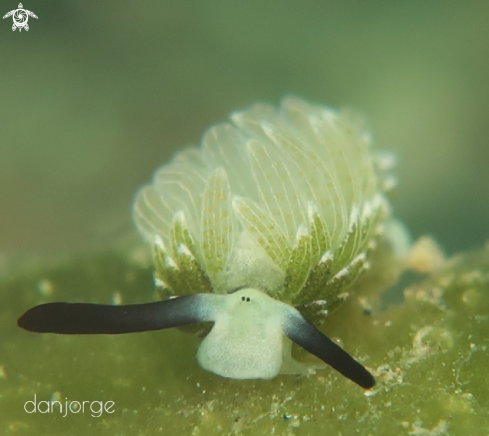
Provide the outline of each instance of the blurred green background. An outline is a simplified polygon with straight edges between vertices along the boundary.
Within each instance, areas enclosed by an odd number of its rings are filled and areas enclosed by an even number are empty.
[[[406,222],[414,236],[430,233],[450,252],[482,245],[488,239],[489,197],[487,168],[489,160],[488,90],[489,86],[489,1],[324,1],[320,0],[226,1],[111,1],[99,2],[26,0],[24,7],[36,13],[40,19],[29,18],[30,32],[11,32],[11,18],[0,21],[0,253],[3,266],[14,257],[60,255],[109,247],[129,237],[137,241],[130,214],[132,199],[139,186],[149,180],[153,171],[183,145],[196,144],[206,127],[227,117],[229,112],[261,100],[277,103],[283,95],[292,93],[336,107],[350,107],[366,115],[379,147],[397,151],[400,157],[400,185],[394,200],[395,213]],[[17,0],[1,2],[2,14],[16,8]]]

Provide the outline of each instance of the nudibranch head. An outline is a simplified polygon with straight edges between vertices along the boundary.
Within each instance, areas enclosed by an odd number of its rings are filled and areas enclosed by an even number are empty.
[[[342,300],[338,297],[368,265],[369,253],[380,235],[390,210],[384,192],[391,187],[393,179],[379,153],[372,150],[371,138],[354,117],[298,98],[285,98],[278,108],[265,104],[257,104],[246,110],[233,113],[229,121],[211,127],[203,136],[200,148],[191,148],[178,153],[173,160],[156,170],[152,183],[140,189],[134,204],[133,215],[138,229],[149,242],[154,244],[157,282],[171,294],[180,295],[197,292],[210,293],[225,293],[244,284],[264,291],[273,298],[298,306],[325,299],[330,309]]]
[[[197,355],[197,360],[203,368],[225,377],[237,379],[272,378],[278,374],[282,365],[283,343],[283,331],[282,326],[291,307],[268,296],[264,293],[252,288],[245,288],[224,296],[216,296],[222,301],[216,314],[213,327],[200,346]]]

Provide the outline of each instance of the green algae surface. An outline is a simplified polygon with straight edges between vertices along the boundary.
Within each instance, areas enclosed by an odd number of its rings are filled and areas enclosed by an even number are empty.
[[[375,292],[358,291],[320,326],[329,337],[340,338],[346,349],[374,373],[378,384],[368,393],[329,368],[304,376],[279,376],[272,380],[241,381],[224,379],[201,369],[194,359],[200,338],[176,329],[164,331],[108,336],[64,336],[28,333],[16,327],[16,318],[31,306],[50,301],[120,302],[125,303],[147,302],[157,299],[152,284],[152,269],[114,254],[107,254],[74,260],[66,264],[2,281],[0,295],[0,434],[5,435],[229,435],[324,435],[487,435],[489,427],[489,392],[487,382],[489,351],[489,255],[488,249],[453,257],[443,269],[403,289],[404,302],[366,314],[365,302],[375,306]],[[87,408],[65,414],[57,406],[47,413],[27,413],[23,406],[35,396],[37,401],[90,401],[113,402],[111,413],[104,411],[97,417]],[[298,353],[301,360],[312,358],[305,353]]]

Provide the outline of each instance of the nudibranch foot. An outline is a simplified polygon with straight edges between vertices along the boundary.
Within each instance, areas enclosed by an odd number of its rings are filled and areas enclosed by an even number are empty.
[[[282,363],[279,374],[284,375],[308,375],[314,373],[318,370],[323,370],[328,366],[323,363],[319,363],[301,362],[295,359],[292,355],[292,341],[288,338],[284,336],[282,359]]]

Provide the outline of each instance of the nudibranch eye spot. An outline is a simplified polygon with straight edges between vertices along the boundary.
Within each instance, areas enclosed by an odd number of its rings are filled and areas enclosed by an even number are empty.
[[[390,208],[385,194],[395,183],[392,174],[393,160],[388,155],[373,151],[371,136],[351,115],[293,97],[282,99],[281,105],[256,104],[245,110],[232,113],[229,121],[215,125],[205,132],[199,148],[185,149],[156,171],[151,183],[140,189],[134,201],[133,216],[138,230],[153,247],[156,283],[172,298],[156,303],[118,307],[83,304],[55,303],[32,308],[19,321],[19,325],[31,331],[62,333],[120,333],[168,328],[203,322],[214,322],[199,348],[196,359],[203,368],[222,376],[239,379],[256,378],[270,379],[285,370],[290,351],[283,341],[290,339],[364,388],[373,387],[374,379],[366,369],[310,323],[336,308],[344,299],[345,291],[369,265],[370,255],[383,235],[390,216]],[[297,361],[293,368],[302,368]]]

